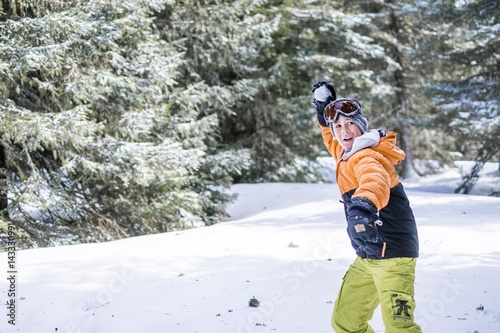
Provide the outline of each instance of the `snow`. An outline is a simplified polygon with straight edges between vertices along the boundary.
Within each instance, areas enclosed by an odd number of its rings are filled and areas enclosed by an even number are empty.
[[[229,207],[230,221],[211,226],[169,233],[138,237],[98,244],[88,244],[17,251],[15,326],[8,324],[8,309],[5,305],[0,321],[0,332],[165,332],[188,333],[333,332],[329,325],[332,307],[344,273],[355,257],[345,230],[345,219],[336,184],[267,183],[234,185],[230,191],[239,194],[238,200]],[[416,319],[426,333],[500,333],[500,222],[500,198],[484,196],[492,188],[499,190],[498,164],[487,164],[477,188],[486,192],[473,195],[454,194],[453,189],[459,178],[459,172],[448,170],[433,176],[404,182],[419,226],[420,250],[416,275]],[[9,285],[6,253],[0,253],[0,302],[7,304]],[[384,331],[378,308],[371,323],[377,333]],[[261,302],[259,307],[249,307],[249,301],[254,297]]]

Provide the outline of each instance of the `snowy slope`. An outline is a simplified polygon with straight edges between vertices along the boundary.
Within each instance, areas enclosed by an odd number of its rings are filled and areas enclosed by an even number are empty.
[[[354,258],[345,230],[345,220],[335,184],[273,184],[237,185],[232,188],[240,197],[229,209],[233,221],[181,232],[138,237],[113,242],[21,251],[17,253],[18,270],[16,325],[9,325],[6,306],[0,320],[0,332],[174,332],[178,333],[303,332],[333,332],[329,325],[331,311],[343,274]],[[416,318],[426,333],[500,333],[500,219],[500,198],[425,192],[413,184],[408,192],[419,226],[421,254],[417,267],[416,292]],[[0,256],[0,297],[3,304],[8,300],[7,257],[3,252]],[[371,322],[376,332],[384,332],[378,311]],[[253,297],[260,301],[260,307],[249,307],[249,300]]]

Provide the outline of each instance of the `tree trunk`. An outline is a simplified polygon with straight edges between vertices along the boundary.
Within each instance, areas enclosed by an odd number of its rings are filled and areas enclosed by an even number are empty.
[[[469,173],[462,178],[462,183],[455,189],[455,193],[469,194],[474,186],[476,184],[480,177],[479,173],[483,168],[485,164],[489,161],[497,154],[499,150],[498,148],[490,150],[483,145],[483,147],[479,151],[477,155],[475,164]]]
[[[482,161],[477,161],[473,167],[470,173],[463,177],[463,182],[456,188],[454,192],[456,193],[469,194],[474,186],[480,178],[479,174],[480,172],[483,168],[486,162]]]
[[[394,58],[396,62],[400,64],[401,69],[397,69],[394,73],[394,77],[396,89],[396,103],[395,108],[398,119],[409,119],[407,103],[407,89],[405,79],[405,68],[403,62],[403,55],[397,44],[395,45],[394,52]],[[400,138],[399,143],[400,148],[404,150],[406,154],[406,158],[398,167],[398,172],[403,178],[407,178],[415,174],[416,174],[413,164],[413,160],[412,147],[410,137],[409,124],[405,123],[401,123],[396,130]],[[390,14],[390,28],[396,40],[401,40],[398,19],[392,8]]]

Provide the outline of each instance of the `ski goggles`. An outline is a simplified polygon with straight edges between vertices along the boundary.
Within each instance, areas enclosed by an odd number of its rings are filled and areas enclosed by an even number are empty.
[[[356,99],[338,99],[328,104],[325,108],[324,111],[325,120],[330,123],[337,121],[340,113],[341,114],[348,117],[353,116],[359,113],[362,115],[361,106],[360,102]]]

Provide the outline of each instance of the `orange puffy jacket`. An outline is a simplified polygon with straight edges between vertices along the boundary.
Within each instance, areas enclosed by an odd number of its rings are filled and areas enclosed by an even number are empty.
[[[358,197],[366,199],[374,205],[383,224],[377,228],[382,239],[381,243],[369,244],[368,248],[360,249],[352,242],[359,256],[370,258],[418,257],[418,238],[415,220],[405,192],[397,174],[394,165],[399,164],[405,157],[405,153],[396,146],[396,132],[388,132],[386,136],[382,137],[377,145],[359,150],[344,160],[344,149],[333,136],[329,127],[321,126],[324,143],[336,162],[336,180],[347,212],[347,208],[352,199]]]

